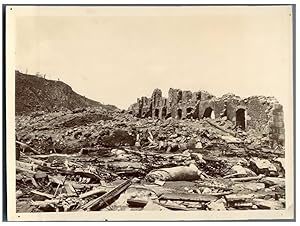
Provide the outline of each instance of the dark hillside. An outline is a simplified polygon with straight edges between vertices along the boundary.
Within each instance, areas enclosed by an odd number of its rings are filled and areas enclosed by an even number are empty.
[[[33,75],[24,74],[18,71],[17,70],[15,74],[16,78],[16,93],[15,100],[16,114],[24,114],[36,111],[41,111],[52,112],[56,110],[68,109],[72,110],[76,108],[95,107],[100,107],[107,110],[117,110],[116,106],[110,105],[105,105],[100,103],[96,101],[91,100],[74,92],[70,86],[60,81],[48,80],[44,78]]]

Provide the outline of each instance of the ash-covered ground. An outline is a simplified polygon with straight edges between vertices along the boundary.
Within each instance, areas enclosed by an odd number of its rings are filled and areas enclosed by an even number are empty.
[[[236,128],[232,122],[223,118],[185,119],[179,120],[171,118],[166,119],[138,118],[124,111],[110,111],[93,108],[81,108],[72,111],[68,110],[51,113],[36,112],[16,117],[16,194],[17,212],[107,211],[141,210],[182,211],[196,210],[203,211],[230,210],[285,209],[285,180],[284,147],[277,145],[270,147],[268,138],[255,133],[255,130],[244,131]]]

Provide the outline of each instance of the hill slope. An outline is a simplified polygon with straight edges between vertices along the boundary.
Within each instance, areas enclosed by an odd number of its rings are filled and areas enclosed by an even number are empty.
[[[49,80],[36,76],[32,75],[24,74],[16,70],[15,74],[16,78],[15,83],[16,83],[15,92],[15,101],[16,113],[17,115],[37,111],[44,111],[51,112],[57,110],[63,109],[67,109],[72,110],[76,108],[89,107],[100,107],[107,110],[116,110],[117,107],[110,105],[105,105],[100,103],[96,101],[91,100],[74,92],[70,86],[60,81]]]

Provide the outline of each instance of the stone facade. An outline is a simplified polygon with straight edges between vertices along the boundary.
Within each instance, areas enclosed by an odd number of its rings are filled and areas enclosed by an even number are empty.
[[[137,102],[129,107],[129,112],[135,116],[141,118],[149,118],[166,119],[171,117],[177,119],[182,119],[191,118],[195,119],[212,118],[221,118],[225,117],[232,122],[238,127],[247,131],[253,128],[259,135],[269,137],[272,141],[276,141],[279,145],[284,145],[284,123],[283,108],[274,97],[254,96],[243,99],[233,94],[227,94],[218,98],[205,91],[193,92],[170,88],[168,94],[168,98],[163,97],[161,89],[155,89],[152,94],[151,98],[143,97],[137,99]]]

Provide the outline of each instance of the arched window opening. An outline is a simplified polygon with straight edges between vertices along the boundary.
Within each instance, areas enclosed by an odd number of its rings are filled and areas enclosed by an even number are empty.
[[[245,109],[238,109],[236,112],[236,127],[238,128],[242,128],[240,129],[245,130],[246,125],[245,118]]]
[[[177,112],[177,118],[180,119],[182,118],[182,109],[178,109]]]
[[[193,108],[189,107],[191,108],[187,108],[187,118],[193,118]]]
[[[211,107],[209,107],[205,109],[203,116],[203,118],[211,118],[213,110]]]
[[[155,115],[154,113],[155,118],[158,118],[159,116],[159,109],[155,109]]]
[[[194,108],[187,108],[187,114],[188,114],[192,113],[193,109]]]
[[[227,117],[227,109],[225,109],[225,110],[221,115],[222,119],[224,117]]]
[[[167,110],[166,112],[166,107],[163,107],[162,110],[162,119],[165,119],[166,118]]]

